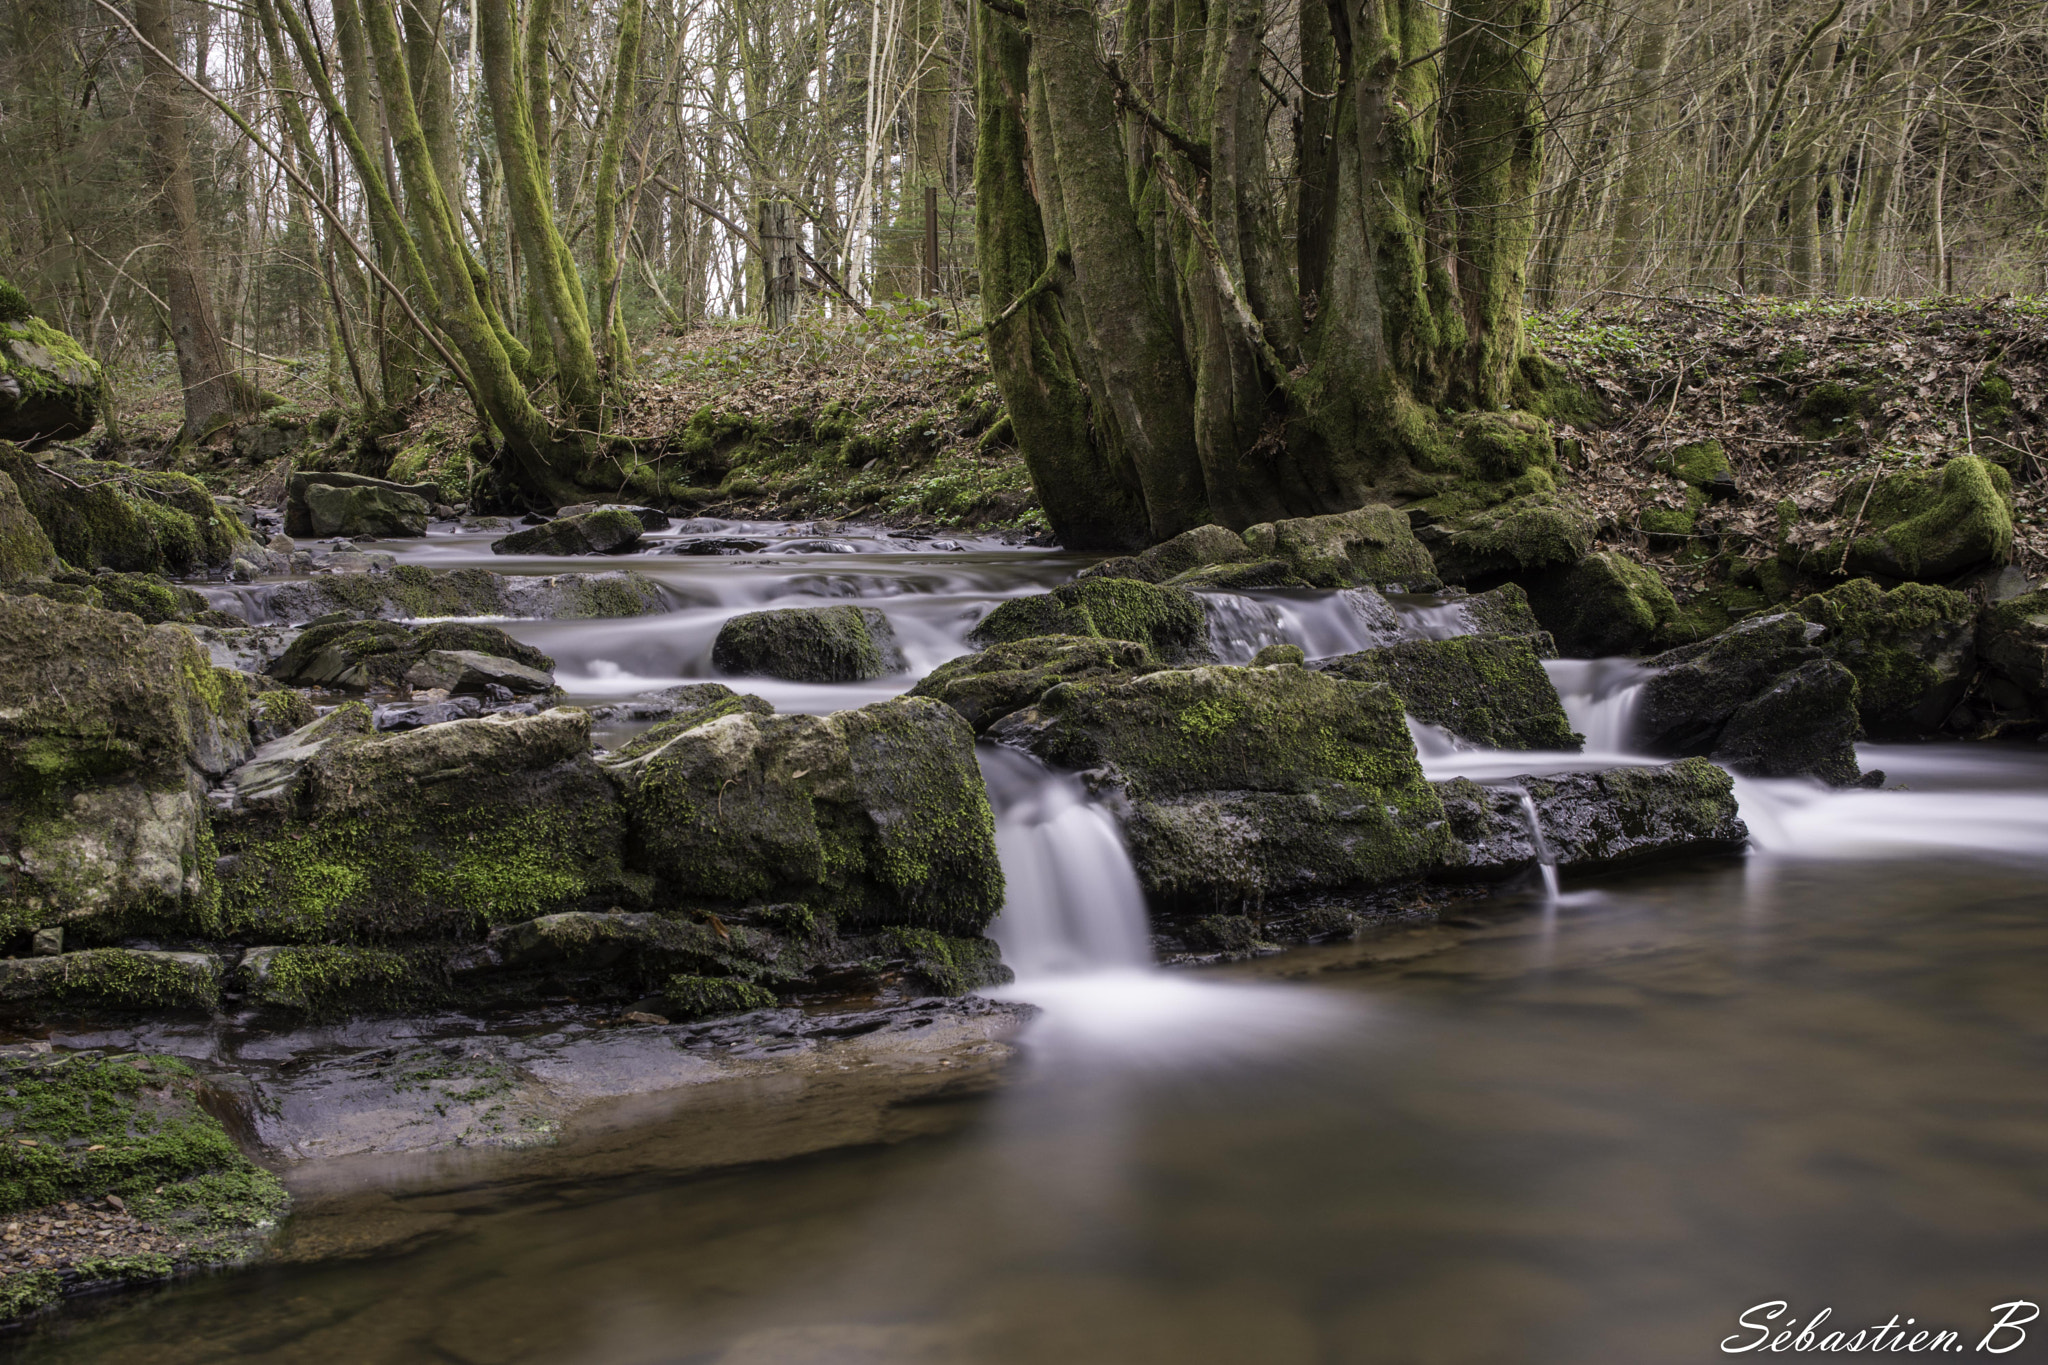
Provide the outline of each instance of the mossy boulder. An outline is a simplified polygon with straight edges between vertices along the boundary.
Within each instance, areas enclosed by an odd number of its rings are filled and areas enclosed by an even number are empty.
[[[1455,633],[1494,637],[1518,637],[1527,639],[1538,658],[1555,658],[1555,641],[1536,616],[1526,591],[1521,585],[1510,582],[1485,592],[1454,598],[1447,604],[1458,627]]]
[[[1722,756],[1740,772],[1770,776],[1813,775],[1838,784],[1855,780],[1858,770],[1852,743],[1859,729],[1855,678],[1817,644],[1827,628],[1791,613],[1750,618],[1712,638],[1653,657],[1637,713],[1637,740],[1650,754]]]
[[[1446,857],[1451,846],[1437,798],[1422,776],[1398,697],[1388,688],[1295,667],[1249,668],[1210,666],[1068,682],[991,728],[991,738],[1027,749],[1059,769],[1102,771],[1128,804],[1126,830],[1142,884],[1156,907],[1198,914],[1283,897],[1353,891],[1416,876]]]
[[[1721,443],[1711,439],[1683,444],[1656,458],[1653,467],[1659,472],[1676,477],[1689,486],[1704,492],[1726,486],[1732,490],[1732,466]]]
[[[0,1000],[103,1010],[149,1011],[213,1011],[220,1003],[220,960],[206,953],[103,948],[46,956],[0,959]]]
[[[404,483],[341,471],[300,471],[290,475],[286,482],[285,533],[295,537],[353,533],[318,529],[309,502],[312,489],[317,485],[330,491],[321,497],[332,507],[343,507],[345,503],[331,496],[336,490],[369,490],[389,496],[391,505],[411,509],[416,502],[423,513],[430,510],[430,504],[441,500],[440,490],[431,482]]]
[[[1371,504],[1346,513],[1257,524],[1246,529],[1242,538],[1257,560],[1281,560],[1301,583],[1318,588],[1373,586],[1397,583],[1418,591],[1439,585],[1438,570],[1428,550],[1418,542],[1404,514],[1384,504]]]
[[[253,743],[262,745],[313,723],[318,718],[314,706],[304,693],[271,684],[266,691],[259,687],[250,698],[250,730]],[[267,683],[267,678],[257,683]]]
[[[926,697],[905,697],[827,716],[765,716],[740,708],[709,720],[690,718],[662,723],[602,762],[623,793],[634,867],[657,878],[657,894],[677,904],[715,909],[773,902],[799,902],[857,932],[895,924],[963,936],[977,936],[1000,909],[1004,883],[970,726],[952,709]]]
[[[403,679],[409,687],[424,690],[443,690],[459,696],[489,696],[495,687],[515,695],[543,696],[557,691],[552,673],[503,657],[478,650],[429,650],[407,669]]]
[[[48,924],[70,925],[88,936],[156,926],[197,927],[211,916],[211,858],[205,847],[204,789],[249,753],[247,694],[240,675],[215,668],[189,632],[176,625],[147,626],[131,615],[30,597],[0,598],[0,662],[12,682],[11,700],[0,713],[0,855],[8,872],[0,937]]]
[[[1065,635],[1129,641],[1143,645],[1161,661],[1174,662],[1208,658],[1206,615],[1199,599],[1185,590],[1131,579],[1097,577],[1062,586],[1049,593],[1010,599],[997,607],[970,632],[968,641],[980,648],[1042,636]]]
[[[111,1194],[122,1200],[129,1215],[181,1248],[178,1256],[85,1260],[65,1270],[17,1268],[6,1284],[5,1316],[17,1317],[98,1282],[164,1278],[182,1266],[230,1265],[249,1258],[276,1227],[291,1203],[280,1181],[248,1160],[201,1102],[201,1084],[188,1065],[172,1057],[75,1052],[0,1064],[0,1124],[7,1140],[0,1147],[0,1213],[13,1214],[63,1201],[92,1202]]]
[[[1548,423],[1534,413],[1523,411],[1475,412],[1463,414],[1458,421],[1459,448],[1483,478],[1496,481],[1511,480],[1534,469],[1555,470],[1555,443]]]
[[[2038,590],[1995,603],[1985,610],[1978,625],[1977,650],[1979,657],[1998,675],[2014,686],[2037,710],[2048,711],[2048,590]]]
[[[1865,730],[1879,736],[1922,733],[1938,729],[1965,691],[1976,660],[1977,608],[1967,595],[1930,585],[1907,582],[1887,592],[1870,579],[1856,579],[1798,602],[1792,609],[1800,616],[1828,627],[1818,642],[1823,651],[1853,673],[1858,685],[1858,708]]]
[[[1417,538],[1430,553],[1443,580],[1464,584],[1576,563],[1590,550],[1598,522],[1577,500],[1548,488],[1534,488],[1496,502],[1487,501],[1498,489],[1460,489],[1425,501],[1408,510]],[[1547,483],[1547,477],[1532,482]]]
[[[1212,524],[1194,528],[1135,555],[1113,557],[1082,571],[1077,577],[1116,577],[1159,583],[1193,570],[1213,566],[1251,563],[1260,559],[1237,532]]]
[[[1850,481],[1836,501],[1834,514],[1845,535],[1860,524],[1846,548],[1846,562],[1840,544],[1819,551],[1821,562],[1831,569],[1841,561],[1850,573],[1920,581],[1941,581],[1980,566],[2004,564],[2011,558],[2013,539],[2011,476],[2001,467],[1979,457],[1963,456],[1951,460],[1937,472],[1888,474]]]
[[[1568,657],[1595,657],[1643,653],[1689,640],[1695,629],[1655,570],[1610,550],[1588,555],[1570,568],[1525,579],[1529,602],[1538,620],[1553,635],[1560,650]]]
[[[978,734],[1003,717],[1036,702],[1049,689],[1064,682],[1158,669],[1145,646],[1136,642],[1056,635],[1006,642],[941,665],[912,688],[910,695],[936,698],[960,713]]]
[[[338,486],[316,482],[306,486],[303,498],[311,534],[318,536],[408,538],[424,536],[431,516],[431,504],[423,497],[400,489],[381,486]]]
[[[1001,960],[999,945],[984,937],[966,938],[938,933],[928,929],[893,927],[883,930],[881,940],[895,956],[908,962],[913,974],[936,994],[959,997],[984,986],[1005,984],[1014,979],[1014,973]]]
[[[1441,727],[1465,742],[1496,749],[1578,751],[1584,738],[1572,731],[1555,688],[1528,637],[1463,636],[1440,640],[1415,640],[1320,661],[1316,669],[1358,682],[1384,683],[1401,699],[1407,714],[1416,720]]]
[[[75,570],[102,569],[181,576],[228,566],[240,548],[251,545],[248,529],[217,504],[203,485],[186,475],[58,454],[46,462],[34,459],[18,447],[0,441],[0,472],[8,475],[58,555]]]
[[[0,472],[0,584],[11,584],[30,577],[47,577],[58,569],[56,553],[42,527],[23,501],[11,477]]]
[[[868,680],[901,671],[907,666],[887,617],[880,609],[847,605],[813,608],[786,608],[744,613],[727,620],[713,642],[713,665],[730,674],[770,676],[792,681],[826,683]]]
[[[397,1011],[432,1006],[446,994],[445,974],[431,954],[413,950],[342,944],[262,946],[246,952],[235,970],[245,997],[256,1004],[320,1018],[337,1018],[367,1012]]]
[[[645,897],[621,864],[622,815],[614,788],[590,757],[588,715],[572,709],[454,721],[401,733],[367,734],[368,710],[355,704],[263,749],[234,776],[214,833],[223,857],[221,914],[228,934],[271,944],[464,940],[492,925]],[[352,725],[335,719],[354,712]]]
[[[1670,857],[1739,852],[1747,841],[1729,774],[1705,758],[1689,758],[1664,766],[1615,768],[1603,772],[1522,776],[1508,783],[1482,784],[1463,778],[1434,783],[1460,846],[1442,871],[1451,878],[1497,879],[1530,869],[1539,861],[1524,796],[1533,807],[1547,850],[1561,872],[1603,872]]]
[[[210,612],[207,600],[194,590],[172,582],[160,575],[108,572],[94,576],[92,583],[104,608],[133,614],[147,623],[189,622]]]
[[[573,516],[559,518],[491,542],[492,553],[505,554],[566,556],[623,553],[638,548],[645,529],[639,517],[631,510],[607,508]]]
[[[474,655],[506,661],[524,672],[513,675],[524,680],[513,691],[542,693],[552,687],[553,658],[488,624],[464,622],[440,622],[420,628],[382,620],[332,622],[311,626],[298,635],[268,671],[271,678],[290,684],[359,690],[405,686],[452,686],[455,679],[479,670],[442,666],[435,677],[408,682],[411,673],[434,654]],[[483,691],[481,680],[473,690]]]
[[[21,308],[8,308],[16,316],[0,317],[0,441],[32,443],[83,436],[95,426],[103,399],[103,376],[99,366],[72,337]]]

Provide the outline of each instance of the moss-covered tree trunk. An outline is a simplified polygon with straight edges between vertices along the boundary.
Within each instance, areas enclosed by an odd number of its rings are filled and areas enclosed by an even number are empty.
[[[1522,355],[1521,302],[1541,147],[1537,96],[1549,0],[1331,0],[1269,13],[1264,0],[1127,0],[1108,62],[1095,9],[1058,0],[1022,0],[1029,32],[984,13],[978,20],[983,296],[994,366],[1051,522],[1069,545],[1121,546],[1136,523],[1154,540],[1212,518],[1238,528],[1264,519],[1347,510],[1375,497],[1424,494],[1464,478],[1501,476],[1478,455],[1464,411],[1492,412],[1512,404]],[[1116,517],[1085,503],[1125,469],[1140,512]],[[1029,89],[1022,116],[1005,111]]]

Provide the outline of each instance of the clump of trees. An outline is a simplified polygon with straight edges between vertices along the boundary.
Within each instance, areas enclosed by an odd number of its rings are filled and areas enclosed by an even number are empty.
[[[467,392],[514,482],[535,500],[570,497],[630,396],[636,336],[713,321],[851,312],[935,289],[953,325],[985,328],[992,361],[1054,525],[1075,544],[1133,545],[1208,518],[1233,523],[1349,505],[1404,473],[1454,466],[1477,418],[1517,403],[1521,309],[1713,289],[1795,296],[2040,290],[2047,282],[2048,14],[2024,0],[1172,0],[1079,4],[1034,0],[461,0],[0,0],[0,270],[106,362],[174,353],[193,437],[256,411],[255,361],[283,357],[318,368],[338,402],[395,414],[437,382]]]

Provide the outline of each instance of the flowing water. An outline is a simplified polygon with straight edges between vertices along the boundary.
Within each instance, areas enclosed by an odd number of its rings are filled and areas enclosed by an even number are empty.
[[[15,1343],[24,1359],[73,1362],[417,1362],[759,1365],[1237,1365],[1695,1361],[1754,1338],[1737,1317],[1779,1299],[1790,1327],[1829,1309],[1828,1330],[1913,1320],[1975,1350],[2001,1303],[2048,1301],[2048,879],[2048,747],[1868,747],[1887,789],[1835,792],[1802,781],[1737,783],[1754,842],[1747,858],[1670,866],[1546,896],[1501,894],[1429,923],[1199,973],[1150,967],[1141,896],[1114,819],[1074,780],[1008,750],[983,750],[1011,899],[993,930],[1019,978],[1002,992],[1043,1006],[1010,1085],[953,1108],[924,1138],[704,1176],[395,1194],[441,1222],[442,1235],[402,1255],[224,1274],[60,1319]],[[965,630],[998,600],[1060,580],[1075,560],[987,545],[940,552],[840,534],[854,549],[635,562],[663,575],[680,609],[631,622],[515,623],[509,628],[555,653],[576,695],[593,698],[708,674],[708,634],[732,611],[846,593],[888,610],[919,669],[963,648]],[[1567,660],[1550,666],[1587,753],[1491,755],[1422,731],[1427,767],[1488,778],[1627,762],[1635,665]],[[1338,594],[1236,596],[1219,631],[1235,658],[1284,638],[1316,654],[1443,628],[1441,604],[1402,601],[1391,625]],[[786,706],[850,705],[909,685],[761,690]],[[408,556],[471,563],[478,550],[435,538]],[[2039,1331],[2007,1358],[2043,1358]]]

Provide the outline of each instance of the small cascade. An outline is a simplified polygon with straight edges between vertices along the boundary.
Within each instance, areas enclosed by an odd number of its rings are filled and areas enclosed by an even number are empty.
[[[1585,737],[1585,754],[1619,758],[1633,755],[1635,719],[1643,688],[1652,671],[1625,657],[1586,660],[1570,659],[1546,660],[1543,665],[1559,695],[1571,726]]]
[[[1547,903],[1555,906],[1560,896],[1560,887],[1555,858],[1543,833],[1537,808],[1530,794],[1525,790],[1519,790],[1520,803],[1528,822],[1533,846],[1539,865]]]
[[[1280,612],[1273,604],[1236,593],[1224,592],[1207,592],[1200,594],[1206,617],[1208,642],[1216,661],[1228,664],[1247,664],[1261,649],[1274,644],[1294,642],[1286,628]]]
[[[987,932],[1002,948],[1004,959],[1023,981],[1091,972],[1141,969],[1153,963],[1144,896],[1115,817],[1088,796],[1078,776],[1054,772],[1029,754],[985,744],[978,752],[996,822],[996,841],[1008,888],[1004,910]]]

